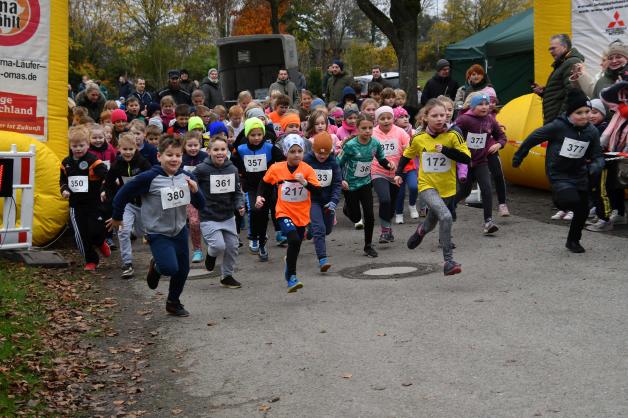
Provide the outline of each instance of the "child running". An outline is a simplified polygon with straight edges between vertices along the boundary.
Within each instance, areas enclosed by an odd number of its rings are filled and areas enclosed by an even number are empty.
[[[217,257],[222,253],[223,261],[221,266],[222,278],[220,282],[223,287],[234,289],[241,287],[241,283],[233,277],[234,270],[238,253],[239,242],[236,224],[235,210],[239,212],[241,217],[244,213],[244,198],[240,186],[238,170],[228,158],[228,146],[225,138],[218,136],[211,139],[209,145],[209,157],[196,167],[195,173],[200,189],[207,198],[205,206],[199,211],[201,220],[200,227],[207,246],[207,255],[205,259],[205,266],[209,272],[214,270]]]
[[[430,99],[425,106],[425,118],[427,122],[423,132],[413,138],[412,144],[405,150],[397,169],[395,180],[401,186],[403,169],[410,160],[416,157],[420,158],[418,185],[421,200],[428,206],[429,210],[425,221],[418,226],[416,230],[408,240],[407,245],[409,249],[414,249],[421,243],[426,234],[430,232],[439,223],[439,235],[444,258],[444,275],[452,275],[462,272],[461,265],[453,260],[453,254],[451,240],[452,216],[449,208],[456,193],[456,166],[451,160],[468,164],[470,160],[470,152],[463,138],[458,131],[447,126],[445,105],[436,99]]]
[[[124,210],[127,204],[137,197],[142,197],[141,216],[152,254],[146,280],[150,289],[156,289],[162,274],[170,277],[168,296],[165,309],[169,314],[180,317],[190,316],[180,299],[189,271],[188,230],[186,224],[186,207],[191,202],[198,210],[205,206],[205,198],[199,190],[193,174],[182,170],[183,140],[167,134],[160,142],[158,157],[160,164],[137,176],[120,189],[113,202],[113,216],[107,223],[108,228],[121,227]]]
[[[356,223],[361,220],[363,214],[364,234],[364,254],[369,257],[377,258],[378,254],[372,245],[372,239],[374,224],[373,201],[372,191],[371,168],[374,157],[382,167],[388,170],[395,170],[395,164],[387,160],[381,143],[373,137],[373,121],[366,114],[360,114],[357,119],[357,129],[358,135],[345,143],[339,156],[339,163],[343,176],[342,187],[344,191],[345,201],[343,212],[352,222]]]
[[[419,219],[419,213],[416,206],[418,195],[418,172],[414,160],[406,166],[402,178],[405,184],[400,187],[396,202],[395,215],[395,223],[400,224],[404,224],[403,209],[405,198],[405,190],[407,187],[409,194],[408,200],[411,219]],[[393,109],[394,113],[394,124],[404,130],[408,135],[411,141],[414,135],[414,130],[409,122],[409,116],[407,111],[403,107],[399,106]],[[399,93],[397,92],[399,98]]]
[[[303,161],[304,140],[299,135],[291,134],[284,138],[283,145],[286,161],[277,163],[271,166],[264,176],[258,187],[258,195],[256,201],[256,208],[262,208],[269,195],[274,190],[273,186],[277,185],[277,195],[276,214],[282,231],[288,238],[288,243],[285,272],[285,278],[287,282],[288,293],[293,293],[304,286],[296,274],[296,265],[306,226],[310,223],[311,194],[318,194],[320,187],[316,173],[308,164]]]
[[[187,172],[194,173],[197,165],[201,164],[208,156],[207,152],[201,151],[202,139],[202,133],[192,130],[184,134],[184,152],[182,160],[183,169]],[[192,263],[200,263],[203,259],[201,243],[201,232],[200,227],[199,212],[193,205],[189,204],[187,208],[188,223],[193,250]]]

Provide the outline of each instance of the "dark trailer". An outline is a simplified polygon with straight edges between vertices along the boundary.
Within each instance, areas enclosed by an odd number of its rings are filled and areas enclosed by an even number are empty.
[[[255,99],[263,99],[267,97],[269,86],[276,81],[279,69],[283,67],[287,68],[291,80],[297,80],[298,65],[296,43],[292,35],[274,34],[272,35],[251,35],[222,38],[217,40],[219,69],[223,96],[226,102],[231,104],[235,102],[239,93],[244,90],[249,90]]]

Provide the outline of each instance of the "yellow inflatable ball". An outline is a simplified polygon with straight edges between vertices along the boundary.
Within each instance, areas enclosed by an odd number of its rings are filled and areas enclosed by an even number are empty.
[[[33,236],[33,246],[45,246],[60,233],[66,225],[68,217],[68,201],[62,198],[59,191],[60,161],[53,151],[43,143],[27,135],[4,131],[0,131],[0,152],[9,152],[12,144],[16,144],[19,152],[28,152],[31,144],[36,145],[35,169]],[[21,208],[21,203],[18,197],[18,219]],[[0,231],[7,226],[1,225]],[[1,212],[4,205],[0,205]]]

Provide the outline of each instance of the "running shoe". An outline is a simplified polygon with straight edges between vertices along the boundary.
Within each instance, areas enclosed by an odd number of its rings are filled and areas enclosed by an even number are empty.
[[[126,279],[127,279],[131,278],[134,274],[134,269],[131,263],[127,264],[125,264],[122,268],[121,274],[121,278]]]
[[[258,256],[260,261],[264,262],[268,261],[269,257],[269,254],[265,244],[264,245],[260,245],[259,248]]]
[[[110,257],[111,255],[111,248],[108,244],[106,239],[99,248],[100,251],[104,257]]]
[[[180,302],[175,302],[167,301],[166,304],[166,311],[170,314],[174,316],[181,317],[186,317],[190,315],[190,314],[184,307]]]
[[[319,261],[320,272],[325,272],[329,270],[331,266],[331,264],[325,256],[323,259],[322,257]]]
[[[613,224],[610,220],[608,221],[604,221],[603,219],[599,219],[597,223],[592,224],[585,227],[588,231],[597,232],[601,232],[613,230]]]
[[[395,217],[395,223],[398,224],[404,224],[404,218],[403,214],[396,214]]]
[[[494,233],[498,231],[499,229],[491,219],[489,219],[484,225],[484,230],[483,230],[485,235],[489,235]]]
[[[408,240],[407,243],[407,247],[410,249],[414,249],[420,245],[425,235],[424,234],[420,232],[422,225],[423,224],[419,225],[415,231]]]
[[[574,215],[573,211],[568,211],[564,217],[561,219],[566,221],[570,221],[572,220]]]
[[[117,249],[117,245],[115,244],[114,240],[110,238],[106,238],[105,241],[111,250],[115,250]]]
[[[203,259],[203,255],[201,250],[199,249],[195,249],[197,250],[194,250],[192,258],[192,263],[200,263]]]
[[[409,205],[409,207],[411,219],[418,219],[420,215],[418,211],[417,212],[416,204],[414,205]]]
[[[585,250],[578,241],[567,241],[565,247],[570,251],[574,253],[583,253],[586,251]]]
[[[368,245],[364,247],[364,255],[368,256],[366,257],[377,258],[378,256],[378,254],[372,245]]]
[[[360,230],[364,229],[364,226],[363,219],[360,219],[360,221],[354,224],[354,226],[356,230]]]
[[[216,257],[213,257],[209,255],[207,255],[205,259],[205,263],[204,263],[207,270],[211,272],[212,271],[214,270],[216,262]]]
[[[552,220],[563,220],[567,213],[565,211],[559,210],[557,213],[552,216],[551,217]]]
[[[161,276],[161,275],[157,270],[157,266],[155,262],[154,258],[151,258],[149,265],[149,267],[146,278],[147,283],[150,289],[156,289],[158,286],[159,280]]]
[[[283,233],[282,231],[277,231],[275,235],[275,236],[277,243],[278,246],[282,246],[286,244],[287,244],[288,239],[287,238]]]
[[[610,220],[614,225],[627,225],[628,221],[625,215],[623,216],[619,215],[617,210],[613,210],[611,213]]]
[[[258,240],[250,240],[249,243],[249,251],[254,254],[257,254],[259,250],[259,244]]]
[[[461,273],[462,269],[461,268],[461,264],[455,262],[454,260],[445,262],[444,267],[444,275],[449,276],[449,275],[453,275]]]
[[[241,288],[241,283],[239,282],[230,275],[226,275],[220,282],[221,286],[226,288],[235,289]]]
[[[596,207],[592,207],[589,212],[588,217],[590,219],[596,216]]]
[[[509,209],[507,205],[505,204],[499,204],[498,209],[499,215],[502,217],[509,217],[510,215]]]
[[[287,284],[287,289],[288,293],[293,293],[298,291],[296,290],[303,288],[303,283],[298,279],[296,275],[293,275],[288,279]]]
[[[390,243],[390,242],[394,241],[394,237],[392,237],[392,233],[390,229],[391,228],[382,228],[382,231],[379,238],[379,243],[382,244]]]
[[[87,271],[95,271],[97,267],[97,264],[95,263],[86,263],[84,267],[84,270]]]

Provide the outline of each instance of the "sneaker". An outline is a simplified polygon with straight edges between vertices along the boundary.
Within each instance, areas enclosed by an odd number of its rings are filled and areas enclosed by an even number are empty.
[[[320,273],[321,272],[325,272],[329,270],[331,266],[331,264],[326,257],[324,257],[319,260]]]
[[[113,240],[113,239],[110,238],[106,238],[105,241],[111,250],[116,250],[117,248],[117,246]]]
[[[364,255],[368,256],[366,257],[377,258],[378,256],[378,254],[372,245],[368,245],[364,247]]]
[[[396,214],[395,217],[395,223],[398,224],[403,224],[404,222],[403,214]]]
[[[391,242],[391,238],[390,240],[391,233],[389,228],[382,228],[382,231],[379,238],[379,243],[382,244],[390,243]]]
[[[598,222],[600,219],[596,216],[594,216],[594,217],[585,221],[585,225],[592,225],[598,223]]]
[[[275,236],[277,243],[278,246],[282,246],[286,244],[287,244],[287,238],[283,233],[282,231],[277,231]]]
[[[287,289],[288,293],[293,293],[297,291],[299,289],[303,288],[303,286],[302,282],[298,279],[296,275],[293,275],[288,279],[287,284]]]
[[[250,240],[249,243],[249,251],[254,254],[257,254],[259,250],[259,244],[258,240]]]
[[[418,219],[419,217],[419,213],[416,208],[416,204],[414,205],[409,205],[409,207],[411,219]]]
[[[489,219],[484,225],[484,234],[487,235],[497,232],[500,229],[494,223],[493,221]]]
[[[192,258],[192,263],[200,263],[203,259],[203,255],[201,250],[199,249],[195,249],[197,250],[194,250]]]
[[[268,261],[269,257],[269,255],[266,245],[260,245],[259,248],[258,255],[259,259],[261,262],[265,262]]]
[[[111,253],[111,248],[107,242],[109,240],[105,240],[99,248],[100,251],[104,257],[110,257]]]
[[[209,255],[207,255],[205,259],[205,268],[210,272],[214,270],[216,262],[216,257],[213,257]]]
[[[419,212],[419,216],[422,218],[424,218],[426,217],[428,212],[428,208],[426,207],[422,208],[421,208]]]
[[[236,280],[232,276],[228,275],[223,278],[220,282],[221,286],[226,288],[235,289],[241,288],[241,283]]]
[[[600,232],[613,230],[613,223],[610,221],[605,221],[601,219],[596,223],[592,224],[585,227],[586,230],[594,232]]]
[[[567,221],[571,221],[573,218],[573,211],[568,211],[562,219],[563,220]]]
[[[596,207],[592,207],[589,212],[588,217],[590,219],[596,216]]]
[[[363,220],[362,218],[360,221],[354,224],[354,226],[356,230],[360,230],[364,229],[364,225]]]
[[[585,249],[581,246],[579,242],[575,241],[567,241],[565,247],[570,251],[574,253],[584,253]]]
[[[170,314],[174,316],[182,317],[186,317],[190,315],[189,313],[180,302],[176,303],[175,302],[167,301],[166,304],[166,311]]]
[[[561,220],[566,216],[566,212],[561,210],[560,209],[557,213],[552,216],[551,217],[552,220]]]
[[[421,230],[421,225],[419,225],[415,231],[408,240],[407,243],[407,247],[410,249],[414,249],[420,245],[425,235],[419,232],[420,228]]]
[[[97,267],[97,264],[95,263],[86,263],[84,267],[84,270],[87,271],[95,271]]]
[[[510,213],[508,208],[506,204],[499,204],[498,209],[499,215],[502,217],[506,217],[510,216]]]
[[[127,279],[131,278],[134,274],[134,269],[131,263],[127,264],[126,264],[122,267],[121,278],[126,279]]]
[[[445,262],[444,267],[444,275],[449,276],[449,275],[453,275],[461,273],[462,269],[461,268],[461,264],[455,262],[454,260]]]
[[[146,278],[147,283],[150,289],[156,289],[158,286],[159,280],[162,274],[158,273],[156,264],[154,258],[151,258],[149,265],[149,267]]]
[[[613,210],[611,213],[610,220],[614,225],[624,225],[628,224],[628,220],[627,220],[626,216],[622,216],[618,214],[617,210]]]

